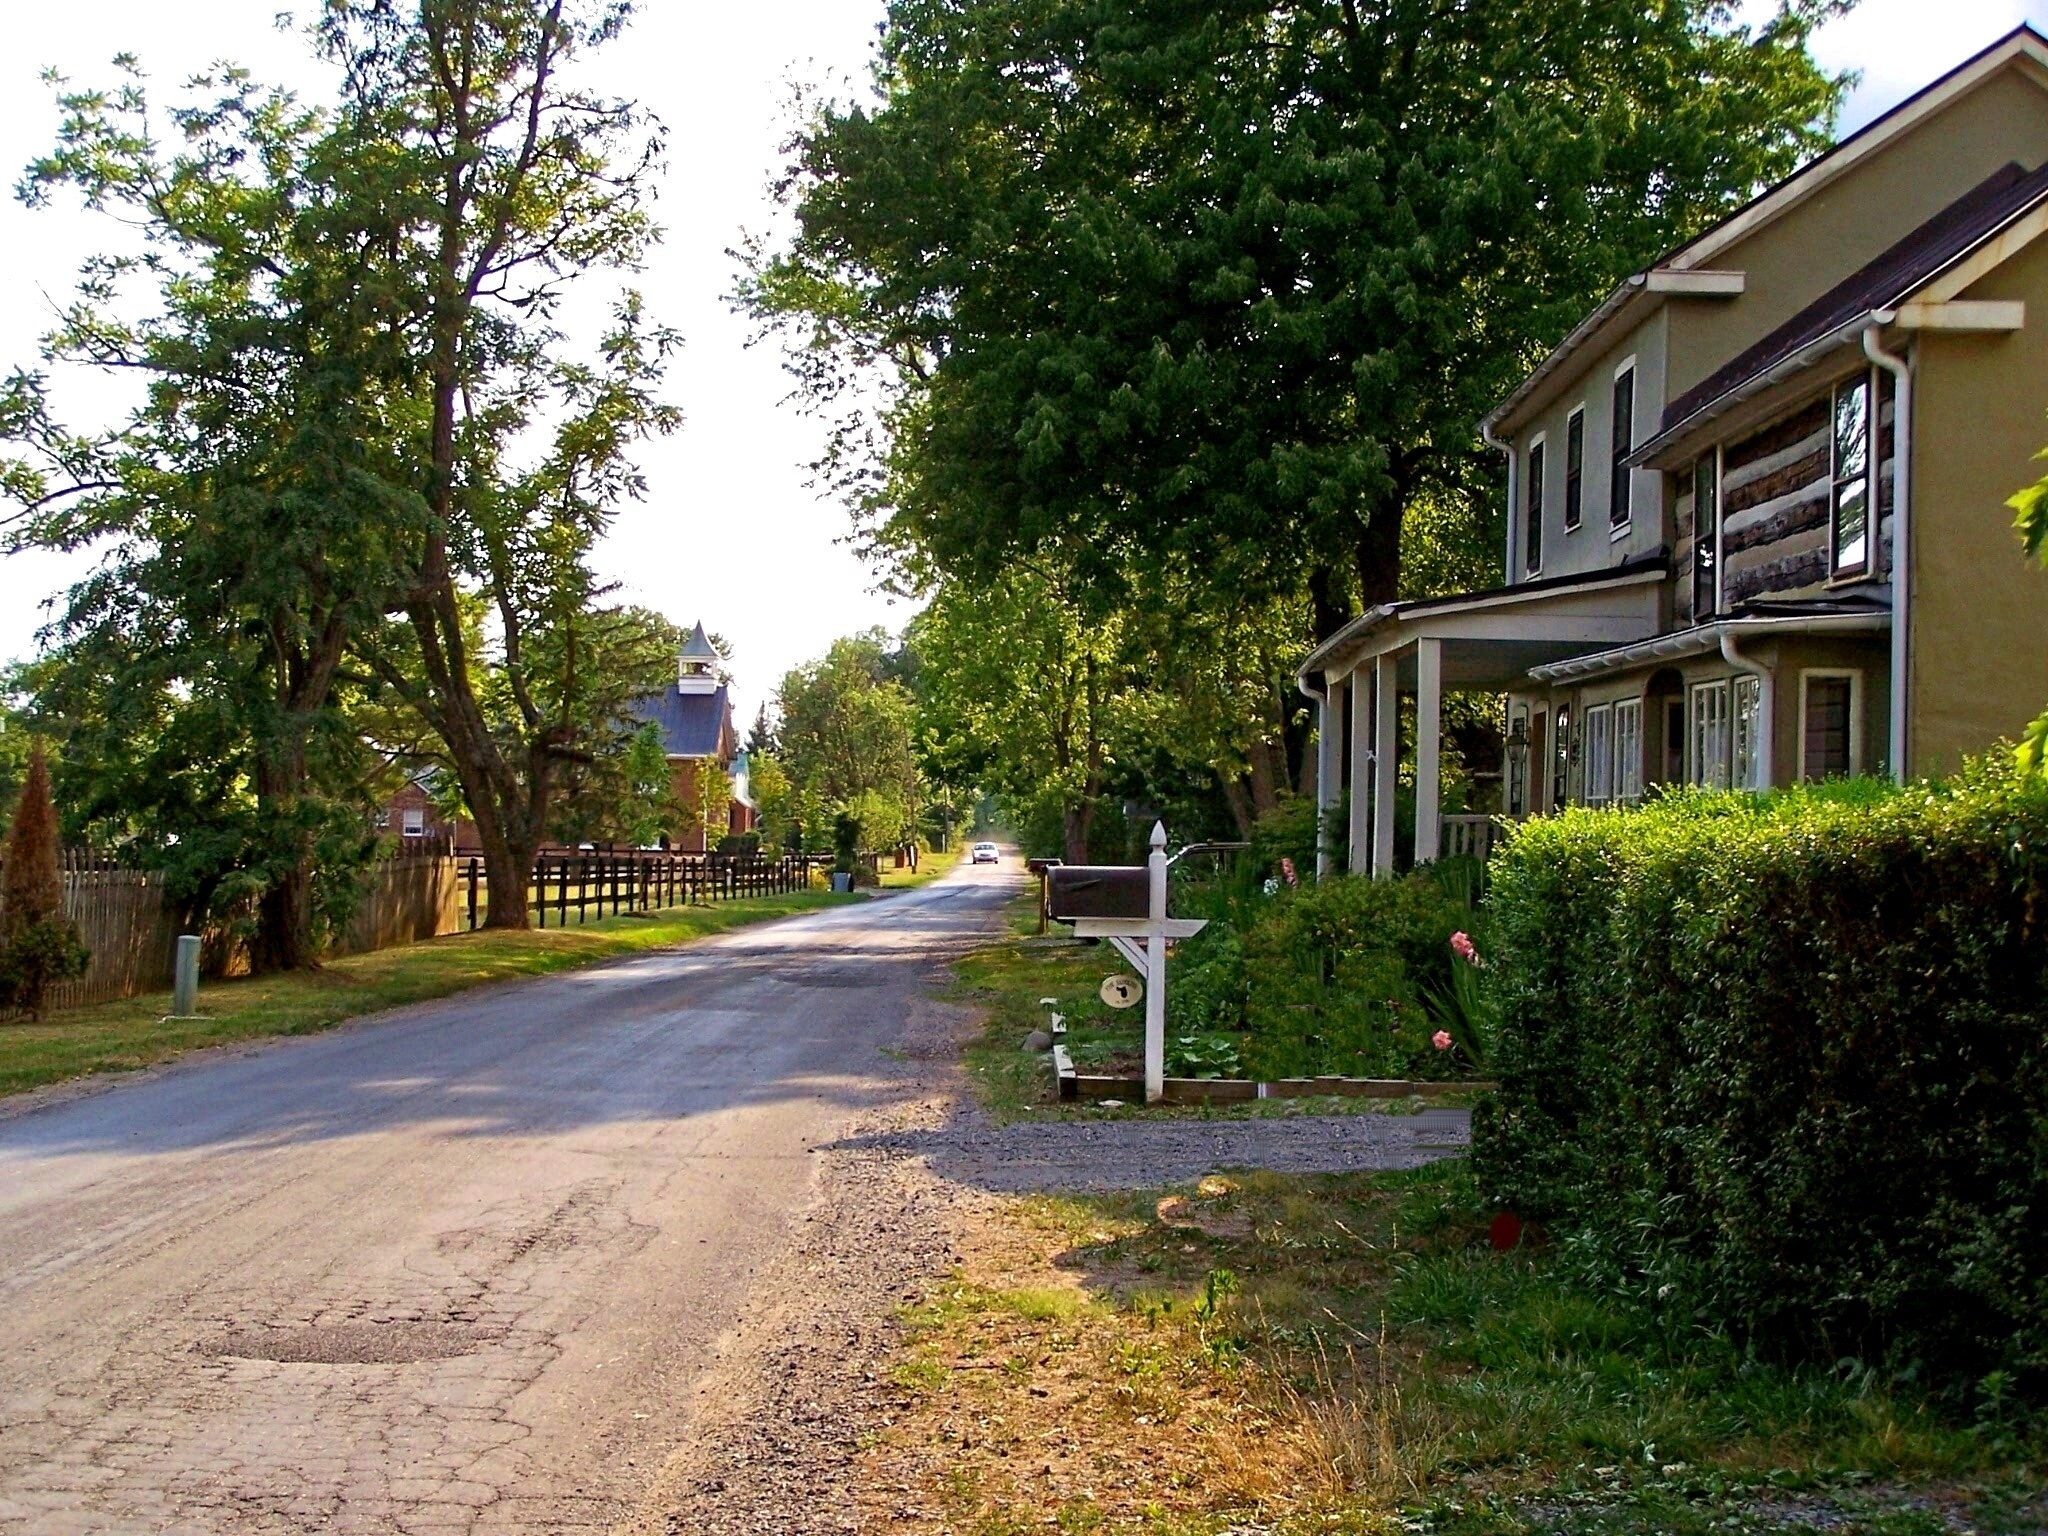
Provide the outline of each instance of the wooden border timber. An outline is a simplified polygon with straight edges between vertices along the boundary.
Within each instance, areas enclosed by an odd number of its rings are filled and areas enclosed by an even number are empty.
[[[1389,1099],[1495,1090],[1497,1083],[1479,1081],[1427,1081],[1360,1079],[1335,1076],[1262,1082],[1238,1079],[1165,1079],[1164,1100],[1169,1103],[1244,1102],[1258,1099],[1327,1096]],[[1054,1061],[1061,1101],[1116,1099],[1143,1103],[1143,1078],[1078,1074],[1063,1046],[1055,1046]]]

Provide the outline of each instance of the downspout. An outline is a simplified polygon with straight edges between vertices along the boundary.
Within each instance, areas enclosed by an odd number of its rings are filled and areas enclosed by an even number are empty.
[[[1905,358],[1886,352],[1881,345],[1883,326],[1896,318],[1892,311],[1876,311],[1862,334],[1863,351],[1873,363],[1891,373],[1895,381],[1893,445],[1894,529],[1890,572],[1892,602],[1890,704],[1888,749],[1894,783],[1905,784],[1907,777],[1907,725],[1910,604],[1910,532],[1909,509],[1911,480],[1912,386],[1910,366]],[[1873,517],[1872,544],[1876,544],[1877,530]]]
[[[1758,712],[1760,729],[1757,747],[1758,774],[1763,790],[1775,787],[1774,763],[1775,711],[1773,675],[1769,669],[1740,653],[1731,629],[1723,625],[1719,632],[1720,653],[1727,664],[1737,671],[1756,678],[1759,682]]]

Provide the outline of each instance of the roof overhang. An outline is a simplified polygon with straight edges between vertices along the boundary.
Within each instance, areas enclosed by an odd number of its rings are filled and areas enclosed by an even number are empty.
[[[2048,91],[2048,41],[2030,26],[2023,25],[1804,166],[1689,243],[1621,282],[1480,424],[1481,437],[1492,443],[1502,431],[1512,432],[1547,398],[1546,387],[1587,344],[1604,334],[1628,329],[1666,298],[1730,298],[1744,291],[1744,273],[1714,269],[1715,259],[2003,69],[2013,66]]]
[[[1886,612],[1827,614],[1762,615],[1725,619],[1629,644],[1531,668],[1527,676],[1540,684],[1557,685],[1664,661],[1718,652],[1724,636],[1737,641],[1791,634],[1856,635],[1889,632],[1892,617]]]
[[[1297,671],[1298,684],[1310,697],[1321,695],[1309,682],[1315,676],[1347,673],[1380,656],[1407,650],[1421,639],[1440,640],[1446,644],[1444,682],[1447,687],[1498,687],[1517,681],[1533,664],[1644,637],[1657,628],[1661,584],[1668,578],[1668,566],[1661,556],[1612,571],[1468,594],[1379,605],[1356,618],[1314,650]]]
[[[1774,415],[1798,380],[1852,356],[1861,360],[1866,331],[1937,331],[1955,334],[2009,333],[2024,329],[2026,317],[2024,301],[1934,301],[1918,296],[1894,308],[1874,309],[1855,316],[1772,365],[1727,390],[1644,443],[1626,461],[1635,467],[1670,471],[1681,467],[1712,440],[1717,440]]]

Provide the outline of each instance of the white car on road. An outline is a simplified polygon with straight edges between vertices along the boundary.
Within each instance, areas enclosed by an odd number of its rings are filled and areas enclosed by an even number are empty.
[[[992,842],[980,842],[972,846],[971,853],[971,862],[976,865],[984,863],[1000,865],[1000,858],[998,846]]]

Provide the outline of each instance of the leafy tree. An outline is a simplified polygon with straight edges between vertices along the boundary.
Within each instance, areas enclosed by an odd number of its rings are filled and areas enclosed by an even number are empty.
[[[145,825],[167,805],[163,782],[126,776],[135,795],[106,800],[139,742],[119,734],[141,715],[184,716],[243,790],[234,836],[206,836],[180,854],[187,891],[222,891],[259,912],[250,952],[259,969],[310,964],[319,949],[315,848],[334,871],[366,819],[359,760],[333,708],[349,638],[376,617],[393,590],[389,541],[413,510],[394,482],[392,421],[405,411],[383,380],[398,352],[380,317],[357,211],[337,195],[324,120],[230,69],[200,79],[162,123],[132,62],[117,92],[59,91],[63,122],[54,151],[31,166],[20,193],[34,207],[68,190],[144,232],[146,256],[95,256],[43,348],[46,360],[139,374],[149,387],[123,423],[99,435],[75,435],[55,419],[40,373],[17,373],[0,388],[0,433],[16,450],[0,467],[0,489],[20,505],[15,542],[107,551],[97,571],[74,587],[54,631],[59,647],[36,677],[49,705],[97,693],[106,708],[48,722],[81,738],[70,759],[106,767],[87,799],[97,820],[122,802]],[[200,829],[156,826],[159,850]],[[117,733],[97,747],[84,740],[99,725]],[[197,766],[159,759],[159,772]],[[176,760],[175,739],[154,743]]]
[[[920,791],[914,748],[914,704],[902,685],[886,676],[890,665],[886,637],[878,631],[835,641],[825,657],[789,672],[778,691],[780,765],[790,780],[794,805],[804,815],[806,834],[823,833],[826,818],[851,816],[868,848],[892,846],[916,836]]]
[[[998,582],[1021,554],[1072,570],[1096,617],[1128,598],[1132,572],[1175,560],[1233,595],[1314,595],[1316,634],[1401,589],[1401,516],[1425,497],[1471,507],[1498,475],[1473,423],[1609,285],[1822,146],[1844,83],[1817,70],[1804,47],[1824,0],[1793,0],[1758,30],[1735,25],[1721,0],[1486,0],[1450,7],[1433,0],[1039,0],[893,0],[877,64],[880,107],[825,108],[799,137],[783,185],[797,231],[781,250],[756,247],[742,297],[764,324],[784,329],[801,386],[842,421],[828,462],[879,554],[913,554],[962,579]],[[881,422],[860,418],[856,380],[879,374]]]
[[[74,922],[63,913],[58,825],[44,752],[39,743],[33,750],[5,843],[4,867],[0,867],[0,995],[10,1005],[41,1019],[49,986],[84,974],[91,960]]]
[[[525,879],[563,769],[590,756],[589,733],[616,714],[577,658],[592,640],[589,553],[619,502],[644,490],[629,451],[642,436],[674,430],[680,417],[654,394],[675,335],[647,324],[636,295],[621,299],[594,362],[573,357],[557,319],[565,290],[584,273],[636,267],[656,235],[646,211],[661,135],[632,104],[575,87],[566,73],[578,55],[615,40],[629,13],[611,0],[426,0],[402,7],[379,0],[333,0],[317,23],[319,42],[346,82],[334,137],[384,217],[394,243],[385,274],[393,320],[407,339],[409,397],[419,417],[411,481],[425,514],[401,553],[403,636],[387,629],[363,649],[366,660],[434,726],[475,820],[494,894],[490,926],[526,927]],[[496,655],[478,654],[461,595],[472,587],[488,601]],[[547,422],[550,444],[529,468],[514,469],[514,451]]]

